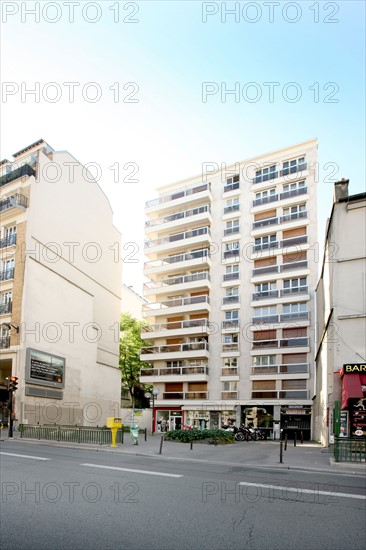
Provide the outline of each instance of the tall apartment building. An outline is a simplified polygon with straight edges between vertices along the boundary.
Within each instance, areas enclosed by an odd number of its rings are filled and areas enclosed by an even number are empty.
[[[316,398],[314,402],[314,437],[325,445],[332,443],[335,431],[333,412],[337,400],[341,411],[341,437],[366,437],[366,193],[349,194],[349,180],[342,180],[335,183],[334,199],[327,227],[321,274],[316,290],[317,331],[318,335],[315,358],[316,362]]]
[[[143,313],[150,326],[142,336],[150,343],[141,352],[141,358],[152,364],[154,368],[141,370],[141,381],[152,384],[156,392],[154,412],[155,430],[185,426],[216,427],[229,418],[270,429],[301,430],[310,438],[313,389],[312,371],[313,335],[313,300],[318,264],[314,261],[317,236],[316,186],[317,140],[309,141],[215,170],[214,162],[205,174],[159,189],[159,197],[146,203],[146,252],[144,296],[151,302],[143,307]]]
[[[90,173],[69,152],[53,150],[45,141],[41,140],[16,153],[12,162],[6,159],[1,162],[0,195],[1,232],[0,239],[0,337],[0,397],[2,418],[7,420],[7,378],[17,375],[19,382],[13,414],[18,422],[49,424],[54,422],[65,424],[104,425],[106,416],[117,415],[120,407],[119,330],[121,275],[121,264],[115,259],[115,251],[120,242],[120,234],[112,224],[112,212],[108,199]]]

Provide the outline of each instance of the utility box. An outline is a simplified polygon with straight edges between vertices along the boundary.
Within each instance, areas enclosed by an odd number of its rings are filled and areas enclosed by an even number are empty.
[[[107,427],[110,428],[122,428],[122,418],[114,417],[109,417],[106,419],[107,423]]]

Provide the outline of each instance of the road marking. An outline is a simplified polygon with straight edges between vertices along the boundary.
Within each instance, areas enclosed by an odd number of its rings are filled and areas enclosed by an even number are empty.
[[[39,457],[35,456],[19,454],[3,452],[0,452],[0,455],[4,455],[18,457],[26,458],[30,459],[41,460],[45,461],[48,460],[52,460],[49,458]]]
[[[113,470],[129,472],[136,473],[144,474],[162,476],[167,477],[180,478],[184,476],[182,475],[174,474],[151,471],[133,469],[117,467],[108,466],[92,464],[86,463],[84,463],[80,466],[84,466],[96,468]]]
[[[360,499],[362,500],[366,500],[366,496],[362,495],[353,494],[347,493],[343,493],[328,491],[321,491],[317,489],[312,489],[314,490],[293,487],[289,487],[273,485],[261,484],[254,483],[240,482],[239,485],[266,488],[273,490],[279,490],[291,492],[297,492],[309,494],[313,494],[316,492],[317,495],[335,496],[339,497]]]

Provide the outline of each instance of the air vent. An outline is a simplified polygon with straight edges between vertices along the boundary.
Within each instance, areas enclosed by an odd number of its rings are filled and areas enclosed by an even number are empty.
[[[38,388],[30,387],[26,387],[25,390],[25,395],[39,397],[58,399],[63,399],[63,392],[61,391],[50,389]]]

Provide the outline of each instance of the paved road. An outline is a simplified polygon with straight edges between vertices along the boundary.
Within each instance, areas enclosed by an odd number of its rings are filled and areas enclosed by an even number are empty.
[[[19,442],[3,442],[0,447],[1,501],[1,546],[9,550],[53,549],[57,550],[142,549],[247,549],[258,550],[295,549],[363,550],[365,537],[365,478],[361,475],[265,469],[224,464],[174,460],[41,445]]]

